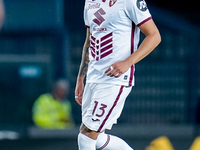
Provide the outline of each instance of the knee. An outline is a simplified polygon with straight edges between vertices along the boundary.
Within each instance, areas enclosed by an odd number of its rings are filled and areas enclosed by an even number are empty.
[[[94,131],[88,128],[83,124],[81,124],[80,129],[80,133],[81,133],[95,140],[97,139],[99,132]]]
[[[79,129],[80,133],[84,133],[82,134],[86,133],[89,133],[93,131],[88,128],[82,123],[80,127],[80,131]]]

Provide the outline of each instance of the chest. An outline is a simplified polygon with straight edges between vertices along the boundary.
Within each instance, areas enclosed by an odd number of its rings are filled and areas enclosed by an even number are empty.
[[[86,14],[89,22],[91,26],[107,26],[112,25],[112,26],[117,24],[121,22],[123,22],[123,18],[127,17],[124,11],[123,4],[123,0],[87,0],[85,8],[87,13]]]

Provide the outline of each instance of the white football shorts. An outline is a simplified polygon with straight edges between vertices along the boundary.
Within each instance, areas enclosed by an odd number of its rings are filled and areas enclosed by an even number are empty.
[[[128,96],[132,88],[132,86],[127,86],[129,87],[118,85],[99,83],[87,83],[85,87],[83,96],[82,105],[82,121],[85,126],[91,130],[98,131],[96,132],[101,132],[105,130],[106,129],[111,129],[113,124],[116,124],[118,119],[121,114],[122,110],[123,109],[126,97]]]

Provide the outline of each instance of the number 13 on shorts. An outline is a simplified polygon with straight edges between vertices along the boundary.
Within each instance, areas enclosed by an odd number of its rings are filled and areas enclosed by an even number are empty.
[[[107,107],[107,105],[101,103],[100,105],[99,102],[95,101],[94,100],[95,105],[94,103],[94,108],[92,114],[93,115],[98,116],[96,117],[101,117],[105,114],[105,110]],[[100,110],[96,112],[97,107],[99,109]]]

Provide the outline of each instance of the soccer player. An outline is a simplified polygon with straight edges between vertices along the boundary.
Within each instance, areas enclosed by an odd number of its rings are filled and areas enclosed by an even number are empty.
[[[0,0],[0,31],[3,23],[4,15],[4,7],[3,0]]]
[[[75,99],[78,104],[82,106],[82,123],[78,137],[78,142],[79,150],[93,150],[97,149],[110,150],[114,150],[118,149],[123,150],[132,150],[132,148],[125,142],[121,139],[115,136],[107,135],[105,132],[106,129],[111,129],[113,124],[117,123],[117,119],[118,119],[124,106],[125,100],[134,85],[134,76],[135,64],[141,60],[156,48],[156,46],[160,43],[161,39],[159,32],[153,20],[144,0],[86,0],[84,10],[84,19],[87,30],[87,34],[82,53],[82,59],[77,79],[75,94]],[[144,33],[145,37],[138,49],[140,29]],[[87,73],[86,85],[84,87],[84,79]]]

